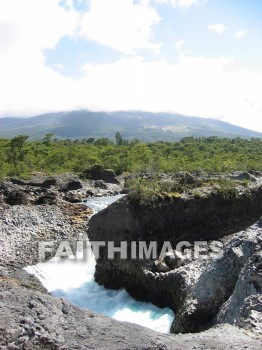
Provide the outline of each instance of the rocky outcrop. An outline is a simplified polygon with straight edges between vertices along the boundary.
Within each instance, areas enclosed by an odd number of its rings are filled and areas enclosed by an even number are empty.
[[[143,240],[150,241],[156,240],[160,243],[166,241],[170,241],[174,245],[183,240],[193,241],[198,240],[202,240],[219,239],[238,231],[245,229],[258,220],[262,212],[262,186],[256,186],[244,191],[240,191],[238,196],[226,198],[219,194],[214,193],[197,199],[193,196],[182,195],[178,198],[170,199],[163,199],[158,205],[143,207],[132,203],[125,198],[109,207],[92,218],[90,225],[90,237],[95,240],[110,240],[119,241],[127,239]]]
[[[106,182],[107,183],[120,184],[119,180],[118,180],[116,175],[114,171],[110,169],[105,169],[98,165],[95,165],[87,169],[82,173],[81,177],[84,179],[98,180],[102,180]]]
[[[236,328],[225,325],[197,335],[182,335],[178,336],[164,335],[136,325],[116,321],[84,309],[80,309],[72,305],[65,300],[56,298],[44,293],[23,287],[14,279],[0,279],[0,348],[4,350],[14,349],[18,350],[27,349],[47,349],[54,350],[77,349],[148,350],[161,350],[218,349],[222,350],[229,349],[237,350],[247,348],[260,349],[260,343],[249,336],[241,332]]]
[[[234,235],[225,242],[223,250],[224,253],[222,259],[210,260],[205,267],[188,287],[186,295],[182,305],[177,311],[176,318],[172,326],[173,332],[194,332],[205,328],[215,323],[226,322],[240,326],[244,326],[244,322],[237,322],[235,319],[236,314],[244,307],[246,297],[251,296],[255,298],[259,292],[259,288],[255,282],[259,277],[260,262],[254,257],[258,254],[261,254],[262,230],[262,219],[247,230]],[[242,279],[249,280],[248,286],[249,291],[243,287],[240,291],[238,286]],[[248,274],[250,261],[253,261],[253,271],[254,281],[250,280]],[[246,314],[245,318],[248,324],[250,315]],[[232,299],[232,305],[227,299]],[[260,314],[260,321],[262,321],[262,314]]]
[[[13,178],[0,183],[0,203],[3,202],[9,205],[21,205],[34,204],[38,205],[49,204],[54,204],[58,201],[64,200],[70,203],[78,203],[82,202],[87,198],[91,196],[105,196],[119,194],[123,187],[121,184],[106,183],[102,180],[94,181],[82,181],[77,175],[71,174],[66,174],[54,176],[50,176],[42,173],[35,173],[30,180],[17,179]]]
[[[39,262],[38,249],[39,242],[48,241],[55,241],[54,252],[62,240],[69,240],[75,247],[75,241],[82,237],[83,233],[87,228],[87,221],[93,211],[82,204],[74,205],[64,202],[60,202],[55,205],[21,205],[0,207],[0,262],[1,274],[8,273],[23,267],[34,264]]]
[[[260,184],[242,193],[236,198],[224,198],[218,195],[198,198],[181,197],[171,202],[162,202],[159,206],[151,208],[135,206],[126,199],[121,200],[91,218],[89,225],[89,236],[91,241],[114,241],[116,245],[123,241],[157,241],[161,246],[164,241],[170,241],[174,246],[180,241],[199,241],[206,240],[214,244],[218,239],[223,246],[223,257],[217,258],[208,253],[206,259],[196,259],[192,258],[180,260],[177,266],[168,266],[168,259],[154,261],[150,259],[146,260],[133,259],[121,260],[117,256],[113,259],[108,259],[107,248],[101,248],[101,253],[97,262],[95,275],[96,281],[110,288],[118,289],[124,287],[131,295],[140,300],[152,302],[162,307],[167,306],[175,311],[176,317],[172,326],[172,332],[178,333],[197,332],[207,329],[217,323],[226,322],[250,329],[247,325],[252,312],[247,310],[250,305],[245,307],[245,298],[244,287],[240,289],[241,298],[235,290],[242,278],[246,281],[248,277],[239,277],[248,270],[249,259],[255,262],[254,270],[259,270],[259,262],[254,257],[260,246],[262,234],[261,221],[250,227],[251,223],[259,219],[262,211],[262,194]],[[227,315],[226,309],[230,313],[230,296],[239,303],[239,322]],[[256,300],[255,305],[259,304],[257,295],[259,275],[254,278],[253,286],[249,286],[250,300]],[[261,306],[255,306],[256,313]]]
[[[26,195],[23,191],[17,190],[13,190],[9,192],[8,192],[5,199],[6,203],[10,205],[16,205],[27,204],[28,202],[27,196]]]
[[[112,190],[108,183],[109,191],[96,188],[89,182],[77,190],[59,191],[57,185],[51,185],[50,188],[6,182],[0,184],[0,349],[45,349],[55,350],[76,349],[106,349],[137,350],[156,349],[160,350],[225,349],[237,350],[243,348],[261,349],[260,342],[249,334],[225,322],[234,324],[247,330],[259,335],[261,281],[260,270],[260,253],[258,247],[261,237],[261,223],[256,224],[246,231],[229,237],[224,240],[225,250],[225,260],[217,261],[210,259],[203,261],[183,259],[178,255],[173,260],[169,254],[157,263],[149,260],[137,261],[132,265],[128,261],[117,265],[115,261],[103,261],[107,264],[98,263],[97,276],[104,284],[116,288],[125,287],[137,298],[154,302],[160,305],[171,305],[178,311],[173,327],[173,331],[201,330],[194,325],[203,322],[205,329],[207,325],[218,323],[220,324],[198,334],[163,335],[139,326],[114,320],[74,306],[62,299],[55,298],[49,295],[37,279],[25,272],[22,268],[38,262],[38,242],[51,240],[58,243],[65,239],[72,243],[85,236],[91,211],[85,205],[69,203],[62,198],[72,194],[71,201],[75,194],[80,196],[87,190],[103,195]],[[112,234],[117,227],[117,239],[121,239],[121,228],[135,227],[130,216],[130,222],[126,221],[126,207],[119,218],[119,205],[123,209],[123,201],[104,211],[112,217]],[[14,191],[22,191],[25,202],[13,201],[7,204],[7,196]],[[164,262],[170,271],[157,272],[155,268],[163,268]],[[102,238],[105,227],[100,227],[101,231],[97,231]],[[210,314],[215,315],[210,323]]]
[[[257,245],[255,250],[242,269],[238,278],[233,292],[228,300],[221,306],[216,318],[216,322],[221,323],[228,323],[233,324],[239,327],[242,327],[256,333],[258,336],[262,337],[262,331],[261,327],[262,321],[262,242],[261,244],[262,236],[262,231],[260,231],[260,243]]]

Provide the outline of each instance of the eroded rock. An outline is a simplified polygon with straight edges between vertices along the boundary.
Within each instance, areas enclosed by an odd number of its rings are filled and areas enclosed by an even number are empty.
[[[102,248],[102,253],[97,261],[95,277],[98,282],[109,288],[118,289],[124,287],[135,298],[145,301],[150,301],[161,307],[168,306],[175,311],[176,317],[171,330],[176,333],[198,332],[206,329],[219,322],[216,318],[222,306],[234,292],[235,286],[243,269],[255,252],[262,236],[261,220],[247,228],[252,221],[258,219],[262,210],[262,189],[258,187],[236,199],[229,199],[213,197],[197,199],[179,199],[172,203],[166,203],[156,208],[144,208],[136,207],[123,198],[108,208],[92,217],[89,224],[89,236],[91,240],[115,241],[117,242],[134,240],[157,241],[160,245],[164,241],[178,242],[182,240],[198,241],[207,240],[211,243],[217,243],[218,238],[223,241],[223,256],[218,258],[207,251],[207,256],[200,259],[173,259],[173,266],[169,257],[151,264],[144,260],[108,260],[106,248]],[[231,319],[226,318],[226,322],[234,323]],[[244,230],[236,233],[238,228]],[[240,304],[244,307],[243,299]],[[245,321],[237,324],[244,325]]]

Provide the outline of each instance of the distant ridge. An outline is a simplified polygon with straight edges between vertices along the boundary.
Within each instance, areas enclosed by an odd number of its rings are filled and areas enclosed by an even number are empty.
[[[262,133],[249,130],[229,123],[214,119],[195,117],[190,117],[176,114],[166,113],[154,113],[138,111],[100,112],[93,112],[86,110],[77,111],[50,113],[28,118],[0,118],[0,137],[12,137],[21,134],[29,135],[31,139],[40,139],[47,133],[52,133],[58,138],[69,138],[71,139],[92,137],[97,138],[105,137],[114,139],[116,131],[120,131],[123,137],[128,139],[137,138],[144,141],[153,141],[157,140],[170,141],[175,141],[187,136],[202,137],[217,136],[231,138],[237,137],[252,138],[250,137],[262,138]]]

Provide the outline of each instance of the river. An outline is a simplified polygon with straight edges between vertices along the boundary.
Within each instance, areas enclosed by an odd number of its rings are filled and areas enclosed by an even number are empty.
[[[172,310],[168,308],[161,309],[150,303],[140,302],[134,299],[123,289],[118,291],[107,289],[97,284],[94,279],[95,266],[96,262],[92,252],[85,261],[75,261],[75,259],[67,259],[65,261],[55,258],[47,262],[27,267],[26,270],[38,277],[47,290],[53,295],[57,297],[62,297],[74,304],[78,306],[113,318],[122,321],[132,322],[163,333],[169,333],[171,324],[174,318],[174,314]],[[96,212],[100,211],[121,197],[121,195],[106,197],[94,197],[87,200],[86,205],[90,207]]]

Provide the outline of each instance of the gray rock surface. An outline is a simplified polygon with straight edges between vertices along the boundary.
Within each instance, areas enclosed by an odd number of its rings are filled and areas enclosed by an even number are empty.
[[[241,312],[241,309],[245,307],[246,299],[248,297],[256,299],[261,291],[261,285],[256,284],[261,280],[261,262],[258,257],[261,253],[262,229],[262,219],[245,231],[231,236],[224,245],[224,256],[220,259],[214,260],[210,260],[202,270],[188,286],[187,293],[182,306],[178,311],[174,322],[172,328],[174,332],[200,331],[202,326],[225,322],[243,327],[259,334],[262,329],[262,316],[261,309],[256,315],[260,322],[257,322],[257,327],[246,327],[251,321],[251,314]],[[240,312],[242,317],[242,322],[236,320],[236,317],[240,317]],[[249,277],[252,270],[253,280]],[[223,310],[219,311],[220,307]]]
[[[114,265],[102,269],[109,280],[128,285],[135,296],[135,291],[144,290],[144,297],[163,305],[167,301],[181,310],[176,317],[182,328],[187,324],[191,327],[195,324],[192,317],[187,317],[190,305],[203,307],[210,313],[214,311],[212,294],[222,291],[217,285],[225,282],[232,270],[232,280],[227,286],[231,293],[225,292],[215,305],[217,325],[204,332],[192,334],[164,335],[136,325],[116,321],[89,311],[75,307],[66,301],[49,295],[37,279],[23,270],[24,267],[38,262],[38,242],[45,240],[51,240],[58,243],[65,239],[71,242],[85,236],[91,211],[85,205],[68,203],[61,198],[66,194],[82,196],[88,191],[102,196],[117,190],[120,186],[108,183],[108,191],[93,187],[92,182],[81,183],[82,187],[76,190],[68,190],[65,180],[56,180],[47,186],[45,177],[40,181],[39,177],[31,183],[0,183],[0,349],[6,350],[47,349],[51,350],[92,349],[147,350],[151,349],[168,350],[179,349],[183,350],[236,349],[260,349],[262,344],[259,340],[261,305],[261,297],[260,253],[257,247],[258,239],[261,235],[261,225],[257,224],[241,234],[234,235],[224,242],[227,248],[227,257],[229,264],[227,271],[220,277],[219,268],[226,270],[222,262],[217,266],[217,262],[210,260],[203,262],[186,260],[180,267],[166,273],[151,272],[152,262],[143,261],[142,265],[134,266],[130,269],[129,265],[121,264],[122,272],[116,269]],[[26,200],[23,204],[14,203],[8,204],[5,198],[14,191],[19,191]],[[45,205],[38,200],[43,197],[48,198],[53,192],[56,200]],[[200,299],[198,304],[192,299],[194,295]],[[200,314],[197,318],[199,322],[206,317]],[[230,299],[223,300],[226,294]],[[202,290],[209,284],[207,291]],[[217,277],[219,283],[214,283]],[[243,331],[235,326],[242,327]],[[228,322],[235,325],[231,327]]]
[[[100,166],[99,165],[95,165],[88,169],[84,170],[81,176],[83,178],[87,178],[93,180],[102,180],[106,182],[107,183],[120,184],[119,180],[118,180],[116,175],[113,170],[109,169],[104,169]]]
[[[84,205],[73,205],[65,202],[61,202],[57,205],[21,205],[0,207],[0,266],[1,270],[11,271],[39,262],[38,255],[39,242],[48,241],[54,241],[56,247],[60,244],[62,240],[68,240],[73,242],[80,238],[87,227],[87,220],[93,211]]]
[[[252,256],[248,260],[241,271],[233,292],[229,299],[221,306],[216,318],[218,323],[230,323],[249,330],[253,332],[258,336],[262,337],[262,243],[260,242]],[[261,240],[262,238],[262,230],[261,232]]]
[[[257,220],[261,214],[262,209],[261,192],[261,184],[236,200],[207,197],[201,200],[185,198],[156,208],[143,208],[135,207],[125,199],[120,200],[108,208],[92,217],[89,224],[89,236],[91,240],[120,241],[137,241],[141,240],[162,242],[164,240],[175,242],[187,239],[191,241],[207,240],[213,244],[218,238],[223,247],[223,256],[218,259],[210,254],[204,259],[185,259],[179,267],[170,270],[158,261],[146,260],[121,260],[117,257],[112,260],[107,258],[107,251],[104,247],[97,262],[95,277],[97,282],[102,284],[108,288],[119,289],[124,287],[132,296],[140,300],[152,302],[161,307],[168,306],[175,311],[176,317],[172,326],[172,332],[177,333],[197,332],[207,329],[215,324],[225,322],[237,325],[251,331],[257,336],[261,331],[261,301],[260,295],[261,263],[256,254],[261,250],[262,226],[262,220],[248,227],[251,220]],[[248,274],[250,270],[249,261],[253,261],[253,268],[252,283]]]
[[[199,349],[204,350],[217,349],[221,350],[230,349],[248,349],[259,350],[261,343],[234,327],[224,325],[202,333],[182,335],[163,335],[145,328],[135,325],[116,321],[83,309],[78,308],[70,304],[66,300],[55,298],[47,294],[25,288],[17,285],[15,280],[6,279],[0,281],[0,348],[4,350],[41,349],[58,350],[74,349],[113,350],[194,350]]]
[[[120,183],[106,183],[101,180],[101,185],[92,180],[86,181],[81,181],[77,175],[71,174],[66,174],[54,176],[49,176],[42,173],[35,173],[30,180],[25,180],[12,178],[7,182],[1,182],[0,189],[0,201],[7,203],[8,205],[35,204],[55,204],[56,201],[62,199],[71,203],[78,203],[91,196],[106,196],[120,193],[123,187]]]

